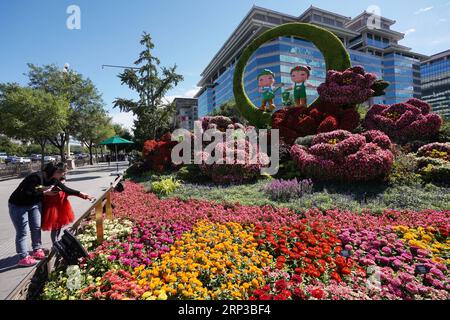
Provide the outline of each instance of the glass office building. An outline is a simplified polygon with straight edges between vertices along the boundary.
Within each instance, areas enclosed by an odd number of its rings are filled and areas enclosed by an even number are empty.
[[[434,55],[422,63],[421,69],[422,79],[422,99],[426,101],[432,105],[433,111],[440,114],[446,118],[450,118],[450,50]]]
[[[232,83],[235,64],[245,46],[260,34],[268,29],[284,23],[293,22],[306,22],[315,24],[328,29],[338,36],[347,48],[353,65],[362,65],[366,71],[375,73],[379,77],[391,82],[385,96],[372,99],[369,103],[381,103],[390,104],[421,96],[421,86],[420,63],[426,56],[411,52],[411,49],[398,44],[404,35],[389,28],[396,22],[380,16],[381,21],[379,29],[370,28],[368,24],[369,14],[365,12],[354,18],[347,17],[317,8],[311,7],[298,17],[288,15],[258,7],[253,7],[232,35],[226,42],[203,72],[199,85],[201,89],[197,95],[199,99],[199,117],[205,116],[219,106],[233,98],[233,92]],[[267,68],[276,74],[276,82],[290,84],[290,69],[298,64],[312,66],[311,76],[309,83],[316,87],[325,81],[326,73],[325,61],[322,54],[311,42],[293,37],[280,37],[262,45],[250,59],[245,72],[244,83],[248,96],[257,106],[260,102],[260,96],[257,85],[257,74]],[[313,101],[317,96],[316,90],[307,88],[308,101]],[[281,96],[278,92],[276,100],[276,105],[281,106]]]

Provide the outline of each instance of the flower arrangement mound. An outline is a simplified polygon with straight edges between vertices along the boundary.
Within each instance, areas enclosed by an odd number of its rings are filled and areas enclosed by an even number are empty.
[[[212,130],[217,130],[221,132],[226,132],[226,130],[245,130],[245,126],[239,123],[235,123],[231,118],[223,116],[216,116],[212,117],[208,116],[202,119],[202,129],[203,131]]]
[[[395,140],[402,143],[415,140],[429,139],[437,135],[442,124],[442,119],[439,115],[431,113],[431,106],[427,103],[421,100],[413,98],[405,102],[391,105],[373,105],[368,112],[364,121],[364,126],[370,130],[379,130],[385,133],[390,137]]]
[[[344,107],[320,103],[313,108],[297,107],[291,108],[287,108],[277,111],[272,118],[272,129],[280,129],[280,138],[286,143],[292,145],[298,137],[303,137],[319,133],[323,133],[340,130],[354,131],[359,125],[361,120],[360,116],[355,107]]]
[[[418,150],[417,154],[417,158],[419,173],[425,181],[435,182],[440,183],[450,184],[450,143],[433,143],[422,147]]]
[[[202,162],[200,169],[202,173],[212,179],[213,182],[220,183],[239,183],[255,179],[261,174],[261,169],[269,164],[269,158],[266,153],[259,150],[258,146],[254,145],[249,141],[245,139],[236,139],[232,141],[219,142],[216,146],[214,152],[208,152],[204,151],[201,156]]]
[[[143,156],[151,169],[157,172],[162,172],[171,168],[172,167],[171,154],[173,148],[178,142],[170,140],[172,139],[171,134],[166,134],[159,140],[149,140],[144,143]]]
[[[388,210],[380,215],[366,212],[359,215],[349,211],[330,210],[326,212],[313,209],[301,215],[290,216],[290,211],[277,212],[268,207],[225,206],[207,202],[194,201],[162,200],[146,192],[141,185],[127,181],[124,193],[115,193],[113,197],[115,221],[109,221],[104,244],[95,244],[95,222],[88,223],[80,236],[83,243],[89,245],[89,258],[81,261],[79,266],[72,266],[54,272],[45,287],[41,298],[54,300],[75,299],[99,300],[234,299],[239,300],[342,299],[375,300],[450,299],[449,252],[450,211],[438,212],[430,210],[422,212]]]
[[[294,145],[291,150],[291,155],[298,167],[301,174],[309,178],[317,180],[363,181],[367,181],[384,178],[388,174],[392,167],[394,160],[394,156],[391,150],[391,143],[389,137],[378,131],[369,131],[362,134],[353,134],[347,131],[339,130],[330,133],[320,134],[314,138],[310,147],[298,145]]]
[[[357,66],[347,69],[342,72],[331,70],[327,72],[326,82],[320,85],[317,90],[319,94],[321,101],[334,105],[353,105],[362,103],[366,101],[374,95],[376,91],[372,88],[377,79],[376,75],[372,73],[366,73],[363,67]]]

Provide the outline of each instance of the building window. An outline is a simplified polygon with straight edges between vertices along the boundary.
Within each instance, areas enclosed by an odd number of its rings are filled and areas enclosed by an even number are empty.
[[[258,20],[265,21],[265,16],[261,14],[255,14],[254,17],[257,21]]]
[[[367,35],[368,40],[369,39],[373,39],[373,35],[369,33]]]
[[[268,18],[268,22],[275,24],[281,24],[281,22],[279,18],[277,18],[269,16]]]
[[[322,20],[322,17],[318,15],[314,14],[313,16],[313,20],[319,22],[323,21]]]
[[[337,27],[341,27],[342,29],[343,25],[343,22],[339,21],[336,21],[336,25]]]
[[[325,17],[323,18],[323,22],[330,25],[334,25],[335,24],[335,20]]]

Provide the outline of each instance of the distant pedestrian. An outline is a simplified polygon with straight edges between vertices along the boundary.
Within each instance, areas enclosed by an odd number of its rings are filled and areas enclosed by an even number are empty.
[[[111,157],[108,153],[106,156],[107,163],[108,161],[108,166],[112,165],[111,164]]]

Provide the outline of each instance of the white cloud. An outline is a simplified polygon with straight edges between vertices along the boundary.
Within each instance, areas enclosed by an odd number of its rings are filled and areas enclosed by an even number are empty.
[[[176,98],[193,98],[197,92],[202,88],[199,87],[193,87],[177,95],[169,95],[164,98],[169,102],[171,102]]]
[[[430,43],[432,45],[439,45],[450,44],[450,36],[441,36],[443,37],[438,37],[431,40]]]
[[[435,7],[433,6],[428,6],[430,7],[421,8],[413,14],[417,15],[431,10]]]
[[[405,31],[404,32],[405,35],[408,35],[417,31],[416,30],[415,28],[411,28]]]
[[[121,112],[115,112],[117,113],[112,113],[111,115],[113,123],[115,123],[120,124],[126,128],[131,130],[133,128],[134,124],[135,117],[134,116],[131,112],[127,113]]]

